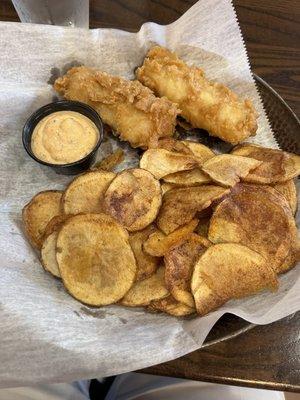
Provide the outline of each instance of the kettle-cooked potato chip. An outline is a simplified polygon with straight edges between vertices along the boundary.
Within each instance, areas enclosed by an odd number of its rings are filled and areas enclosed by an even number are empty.
[[[243,244],[265,256],[275,270],[282,264],[288,253],[292,242],[295,237],[297,232],[294,220],[290,209],[284,197],[274,189],[268,186],[248,184],[237,184],[232,190],[230,194],[216,208],[210,222],[209,233],[208,237],[211,242],[218,243],[230,242]]]
[[[169,234],[179,227],[188,223],[193,219],[197,212],[209,207],[213,201],[222,197],[230,191],[228,189],[214,185],[201,185],[201,186],[173,189],[164,194],[162,206],[157,217],[157,225],[165,234]]]
[[[196,234],[192,233],[184,242],[177,246],[170,249],[164,256],[165,266],[165,276],[166,286],[175,299],[179,302],[183,303],[192,308],[195,306],[190,286],[195,263],[211,244],[207,239]]]
[[[258,253],[242,245],[231,243],[224,243],[211,246],[203,253],[196,264],[192,277],[191,287],[198,313],[203,315],[231,299],[244,297],[255,293],[263,289],[270,289],[275,290],[278,285],[276,274],[268,264],[267,260]]]
[[[170,151],[160,148],[155,149],[149,149],[145,151],[140,161],[140,167],[150,172],[154,175],[156,179],[160,179],[169,174],[180,171],[190,170],[198,166],[198,163],[194,156]]]
[[[109,186],[104,196],[105,202],[105,210],[130,231],[136,231],[144,229],[154,221],[158,213],[162,200],[160,184],[149,171],[137,168],[125,170],[119,173]]]
[[[171,295],[161,299],[152,301],[150,304],[147,308],[149,311],[158,312],[163,312],[173,316],[180,317],[186,316],[189,315],[194,314],[196,311],[194,307],[190,307],[185,304],[179,302]]]
[[[111,171],[119,164],[124,160],[125,156],[124,157],[124,152],[122,149],[118,148],[118,149],[104,158],[93,166],[92,170],[99,169],[107,171]]]
[[[57,251],[56,256],[61,276],[64,284],[69,293],[74,297],[83,303],[95,306],[107,305],[117,302],[126,294],[133,284],[137,270],[135,258],[129,243],[129,237],[126,230],[110,216],[103,214],[80,214],[71,217],[64,223],[58,234],[57,241]]]
[[[146,279],[135,283],[125,296],[123,298],[120,303],[126,306],[136,307],[145,306],[149,305],[153,300],[157,300],[166,297],[169,293],[165,286],[164,275],[165,269],[162,265],[156,272],[156,273]]]
[[[248,157],[244,157],[230,154],[222,154],[211,158],[202,165],[202,169],[212,180],[221,185],[231,187],[238,183],[240,179],[246,177],[250,171],[262,164],[262,162]]]
[[[215,154],[211,149],[204,145],[200,143],[190,140],[184,140],[181,142],[190,149],[200,165],[202,165],[209,159],[215,156]]]
[[[134,232],[129,235],[129,241],[135,256],[137,264],[137,269],[136,282],[147,278],[154,274],[157,269],[161,259],[157,257],[154,257],[145,252],[143,248],[143,245],[148,238],[150,234],[154,233],[157,229],[154,225],[150,225],[144,229],[140,231]]]
[[[206,174],[199,168],[194,168],[194,169],[187,171],[181,171],[170,174],[163,177],[163,180],[167,183],[171,183],[180,186],[195,186],[211,182],[211,181],[210,177]]]
[[[62,200],[62,205],[64,213],[68,214],[89,213],[96,213],[104,211],[104,195],[108,187],[115,176],[115,174],[111,172],[102,170],[96,170],[84,173],[75,178],[69,185],[65,191]]]
[[[60,278],[60,274],[58,264],[56,258],[56,244],[57,240],[58,232],[64,222],[71,216],[62,214],[52,218],[47,225],[45,231],[43,243],[41,250],[41,263],[45,270],[49,272],[56,277]]]
[[[61,203],[62,192],[55,190],[41,192],[34,196],[30,202],[23,208],[22,215],[23,222],[26,234],[32,246],[36,248],[40,249],[42,245],[45,229],[49,221],[55,216],[59,215],[61,212]]]
[[[174,138],[169,137],[167,138],[163,138],[158,141],[158,148],[160,148],[173,152],[177,152],[183,154],[193,155],[193,153],[182,141],[174,139]]]
[[[231,153],[237,155],[249,157],[264,162],[245,177],[243,180],[247,182],[269,184],[273,184],[287,181],[296,177],[300,174],[300,156],[279,150],[261,147],[253,144],[243,144],[234,148]]]
[[[295,215],[297,208],[297,191],[295,183],[293,180],[291,180],[284,182],[275,184],[273,187],[283,195],[286,199],[289,204],[292,211],[293,215]]]
[[[151,234],[150,235],[143,245],[145,252],[152,256],[161,257],[173,247],[178,245],[188,237],[194,230],[198,224],[198,220],[194,219],[187,224],[180,227],[168,235],[165,234],[158,230]]]
[[[59,230],[61,226],[71,215],[64,214],[60,214],[58,215],[53,217],[48,223],[45,229],[44,234],[44,238],[45,238],[55,231]]]
[[[178,185],[165,182],[164,181],[161,185],[161,187],[162,195],[163,195],[170,190],[175,189],[173,188],[178,188]]]
[[[58,231],[53,231],[52,233],[45,238],[41,249],[41,261],[42,265],[46,271],[50,272],[54,277],[60,278],[60,274],[58,264],[56,258],[56,245],[58,233]]]
[[[299,262],[300,260],[300,240],[298,236],[299,235],[297,235],[292,242],[291,245],[290,249],[287,256],[282,264],[277,266],[276,270],[275,270],[278,274],[286,272],[296,266],[297,262]]]

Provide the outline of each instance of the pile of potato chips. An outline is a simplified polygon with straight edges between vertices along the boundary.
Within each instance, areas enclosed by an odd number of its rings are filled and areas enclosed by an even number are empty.
[[[220,306],[231,299],[244,297],[265,289],[275,290],[278,285],[277,275],[292,268],[300,258],[300,247],[294,216],[297,206],[297,197],[294,179],[300,172],[300,156],[249,144],[238,145],[228,154],[215,154],[211,149],[197,142],[167,138],[159,141],[159,147],[146,150],[140,160],[140,168],[124,170],[117,174],[107,170],[113,168],[114,160],[122,160],[122,154],[104,161],[100,167],[76,177],[63,192],[51,190],[39,193],[23,208],[23,218],[25,230],[31,244],[40,251],[42,264],[46,271],[61,279],[70,294],[83,303],[94,306],[102,306],[115,303],[132,307],[145,307],[151,311],[161,311],[178,317],[197,313],[203,315]]]

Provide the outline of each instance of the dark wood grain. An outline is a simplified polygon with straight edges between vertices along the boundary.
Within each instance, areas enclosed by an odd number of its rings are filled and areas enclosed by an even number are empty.
[[[257,326],[237,337],[196,351],[178,359],[143,370],[142,372],[200,380],[290,391],[300,391],[300,313],[272,324],[263,326]],[[262,77],[283,97],[296,113],[300,116],[300,98],[299,94],[300,72],[300,53],[299,49],[300,37],[300,0],[233,0],[249,55],[249,59],[254,72]],[[194,4],[195,0],[90,0],[90,28],[114,27],[136,32],[145,21],[152,21],[162,24],[168,24],[175,20]],[[19,20],[10,0],[0,0],[0,20],[13,21]]]
[[[300,348],[299,330],[300,324],[300,312],[294,315],[269,325],[257,326],[239,336],[191,353],[178,359],[162,364],[154,366],[143,371],[148,373],[186,378],[197,380],[255,387],[260,387],[288,391],[300,391],[300,364],[299,360]]]

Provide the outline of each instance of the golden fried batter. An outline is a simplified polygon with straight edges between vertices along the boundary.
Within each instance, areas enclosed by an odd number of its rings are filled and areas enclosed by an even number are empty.
[[[160,96],[165,96],[172,101],[177,104],[182,111],[181,115],[195,127],[206,129],[212,136],[216,136],[224,140],[233,144],[238,143],[255,134],[257,129],[257,115],[250,100],[240,100],[235,93],[225,86],[216,82],[210,81],[206,78],[204,73],[200,68],[194,67],[190,67],[181,60],[173,53],[166,49],[156,46],[149,51],[144,61],[143,66],[137,69],[137,77],[143,84],[147,86]]]
[[[132,147],[140,147],[145,148],[157,145],[157,142],[160,137],[167,137],[173,135],[177,115],[178,111],[177,107],[166,98],[156,98],[150,89],[144,87],[139,81],[129,81],[119,77],[109,75],[106,73],[82,66],[70,69],[63,77],[57,79],[54,86],[55,90],[61,94],[67,99],[80,101],[88,104],[94,108],[100,115],[103,121],[112,127],[119,135],[120,139],[129,141]]]

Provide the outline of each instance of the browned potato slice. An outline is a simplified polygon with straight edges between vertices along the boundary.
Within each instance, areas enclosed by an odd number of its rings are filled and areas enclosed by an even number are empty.
[[[52,233],[45,238],[41,249],[41,263],[45,270],[49,272],[56,277],[60,278],[60,274],[58,264],[56,258],[56,246],[58,234],[58,231],[53,231]]]
[[[154,221],[161,205],[161,191],[159,182],[154,177],[151,173],[145,170],[136,168],[138,169],[130,169],[120,172],[112,182],[108,188],[105,195],[105,201],[106,211],[111,215],[130,231],[137,231],[143,229]]]
[[[183,140],[182,143],[184,143],[192,152],[196,158],[199,164],[200,165],[201,165],[209,159],[215,156],[215,154],[211,149],[204,145],[200,143],[189,140]]]
[[[23,208],[22,215],[23,222],[26,234],[32,246],[40,249],[42,245],[45,229],[49,221],[55,216],[61,213],[61,203],[62,192],[55,190],[41,192],[34,196],[32,200]]]
[[[268,184],[273,184],[287,181],[296,177],[300,174],[300,156],[274,149],[266,148],[251,144],[238,145],[233,149],[232,154],[243,156],[250,157],[263,162],[260,166],[246,176],[243,180],[248,182]]]
[[[165,234],[169,234],[182,225],[185,225],[193,219],[197,212],[209,207],[212,202],[217,199],[222,197],[229,192],[229,190],[219,186],[211,185],[200,185],[202,186],[174,189],[166,193],[163,197],[163,203],[157,218],[157,225]]]
[[[277,267],[276,272],[278,273],[282,273],[286,272],[296,266],[297,262],[299,262],[300,260],[300,241],[297,235],[292,243],[289,251],[287,256],[284,261],[281,265]]]
[[[70,218],[70,215],[63,214],[59,214],[61,215],[54,216],[48,223],[45,229],[44,235],[44,239],[45,238],[55,231],[59,230],[62,224],[69,218]]]
[[[202,184],[211,182],[211,181],[210,177],[203,172],[202,172],[200,168],[194,168],[194,169],[187,171],[181,171],[170,174],[163,177],[164,182],[175,184],[181,186],[194,186]]]
[[[188,237],[194,230],[198,224],[198,220],[194,219],[187,224],[180,227],[168,235],[166,235],[158,230],[150,235],[144,244],[144,250],[150,255],[158,257],[161,257],[173,247],[178,245]]]
[[[248,175],[249,171],[250,171],[262,164],[262,162],[251,158],[228,154],[223,154],[211,158],[202,165],[202,169],[212,180],[221,185],[231,187],[238,183],[240,179]]]
[[[198,166],[198,164],[196,160],[193,156],[170,151],[163,149],[158,148],[156,149],[150,149],[145,151],[140,161],[140,168],[147,170],[153,174],[155,178],[160,179],[165,176],[178,171],[190,170]]]
[[[45,270],[49,272],[56,277],[60,277],[60,274],[56,257],[56,244],[57,240],[58,232],[62,225],[70,216],[62,214],[54,217],[50,220],[46,227],[44,237],[43,244],[41,250],[41,263]]]
[[[65,214],[92,213],[104,212],[104,195],[109,185],[116,175],[111,172],[100,170],[87,172],[75,178],[69,185],[65,191],[62,200],[62,206]]]
[[[193,155],[193,152],[181,141],[177,140],[173,138],[163,138],[158,141],[158,148],[160,148],[173,152],[177,152],[183,154]]]
[[[170,190],[176,188],[178,188],[178,185],[169,183],[162,183],[161,186],[162,195],[163,195]]]
[[[129,241],[135,256],[137,264],[137,273],[136,280],[139,281],[147,278],[155,272],[158,267],[160,260],[159,258],[151,256],[144,251],[143,246],[144,242],[148,239],[149,235],[158,230],[154,225],[150,225],[143,230],[131,233],[129,237]]]
[[[169,314],[173,316],[180,317],[190,315],[194,313],[196,311],[194,307],[190,307],[185,304],[179,302],[171,295],[168,296],[162,299],[152,301],[148,307],[146,308],[150,311],[159,312],[163,312]]]
[[[164,275],[165,267],[159,267],[155,274],[146,279],[135,283],[132,287],[120,302],[122,305],[134,307],[146,306],[150,304],[154,300],[160,299],[167,296],[169,293],[165,286]]]
[[[266,259],[258,253],[242,245],[230,243],[220,244],[209,247],[196,263],[192,278],[191,287],[198,313],[203,315],[223,304],[230,299],[241,298],[255,293],[263,289],[269,288],[273,290],[276,289],[278,284],[275,272],[269,267]]]
[[[120,300],[128,291],[131,287],[134,281],[136,273],[136,262],[131,248],[129,242],[129,236],[125,229],[112,218],[104,214],[80,214],[69,218],[63,225],[59,232],[57,240],[57,251],[56,255],[60,273],[64,284],[70,294],[83,303],[95,306],[105,305],[114,303]]]
[[[118,148],[118,149],[111,154],[110,154],[106,157],[100,161],[95,165],[94,165],[93,169],[100,169],[108,171],[110,171],[124,160],[124,152],[122,149]]]
[[[289,251],[291,244],[295,238],[297,233],[295,222],[288,204],[282,195],[274,189],[270,187],[262,185],[244,184],[237,184],[232,190],[229,196],[220,203],[216,208],[211,219],[208,238],[215,243],[220,243],[229,242],[242,244],[263,255],[269,261],[271,266],[276,270],[283,262]]]
[[[289,204],[292,211],[293,215],[295,215],[297,208],[297,191],[295,183],[293,180],[291,180],[281,183],[279,183],[273,186],[276,190],[280,192],[286,199]]]
[[[168,251],[164,256],[165,266],[165,279],[167,288],[176,300],[192,308],[195,306],[190,286],[192,273],[193,273],[195,263],[203,253],[211,244],[207,239],[196,234],[192,233],[184,242]]]

